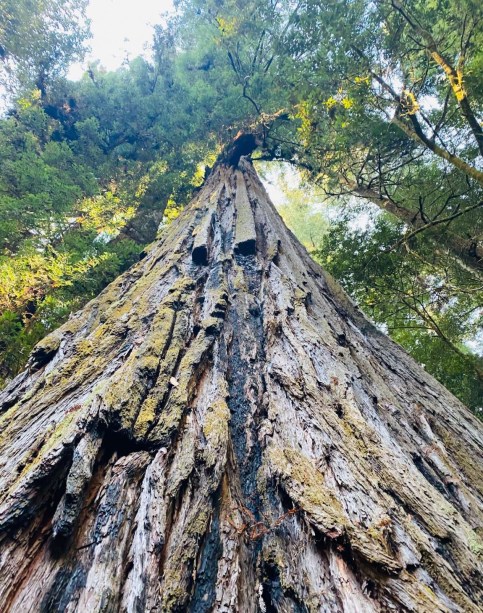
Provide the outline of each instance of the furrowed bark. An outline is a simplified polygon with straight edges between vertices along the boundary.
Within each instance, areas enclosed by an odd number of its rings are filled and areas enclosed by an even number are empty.
[[[4,611],[436,611],[477,611],[483,594],[481,571],[482,425],[448,392],[390,340],[375,329],[354,306],[341,289],[310,257],[281,221],[250,163],[243,158],[237,167],[220,163],[191,204],[140,262],[34,349],[28,368],[1,393],[0,481],[1,503],[0,601]]]

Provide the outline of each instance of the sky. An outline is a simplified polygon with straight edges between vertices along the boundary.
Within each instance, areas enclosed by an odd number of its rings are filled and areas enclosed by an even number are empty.
[[[152,40],[152,25],[162,22],[162,14],[173,9],[173,0],[90,0],[87,13],[91,21],[91,28],[93,36],[89,43],[91,50],[83,63],[72,66],[68,76],[72,79],[80,78],[85,68],[89,62],[98,59],[105,68],[113,70],[121,65],[127,54],[131,58],[143,53],[147,44]]]

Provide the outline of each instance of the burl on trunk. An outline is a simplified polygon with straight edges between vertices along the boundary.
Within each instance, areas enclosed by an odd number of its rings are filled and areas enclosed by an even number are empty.
[[[481,569],[482,426],[460,403],[359,312],[336,283],[315,264],[280,219],[249,161],[243,157],[237,166],[219,163],[193,202],[137,264],[35,348],[28,367],[0,396],[2,410],[0,451],[1,509],[0,603],[2,611],[122,611],[265,612],[477,611],[483,592]]]

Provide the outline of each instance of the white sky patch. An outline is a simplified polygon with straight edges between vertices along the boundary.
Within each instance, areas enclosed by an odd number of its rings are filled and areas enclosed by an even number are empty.
[[[88,42],[91,50],[82,64],[73,64],[68,73],[69,78],[75,80],[80,78],[90,61],[100,60],[101,65],[108,70],[114,70],[121,66],[126,58],[132,58],[144,54],[152,39],[152,26],[163,22],[163,14],[174,9],[172,0],[90,0],[87,12],[88,16],[91,20],[92,39]]]
[[[470,350],[475,353],[481,357],[483,357],[483,330],[478,331],[473,339],[469,340],[465,343]],[[477,322],[483,313],[479,308],[478,310],[474,312],[471,319]]]
[[[294,166],[287,162],[263,162],[259,167],[262,182],[270,198],[276,207],[287,204],[288,201],[287,196],[283,189],[283,182],[290,189],[296,190],[301,189],[303,184],[301,176],[299,172]],[[323,207],[323,204],[317,202],[308,186],[304,187],[307,190],[314,212]]]
[[[279,185],[278,186],[276,182],[277,180],[276,176],[273,180],[271,176],[270,179],[262,181],[271,201],[278,207],[279,206],[286,203],[286,197]]]
[[[277,206],[287,203],[287,198],[281,187],[282,174],[289,187],[295,188],[300,186],[300,177],[297,171],[288,163],[265,163],[262,181],[272,202]]]

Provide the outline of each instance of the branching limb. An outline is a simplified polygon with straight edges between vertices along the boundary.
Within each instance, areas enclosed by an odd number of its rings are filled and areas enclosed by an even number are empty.
[[[438,64],[445,74],[451,87],[452,91],[461,110],[463,116],[467,122],[476,140],[481,155],[483,155],[483,130],[472,109],[469,99],[468,94],[463,82],[463,72],[465,61],[466,52],[470,43],[472,32],[467,35],[465,41],[466,21],[466,16],[463,28],[461,47],[461,52],[456,67],[441,53],[435,40],[431,33],[421,25],[415,17],[397,0],[391,0],[392,7],[397,11],[424,42],[425,47],[433,60]]]

